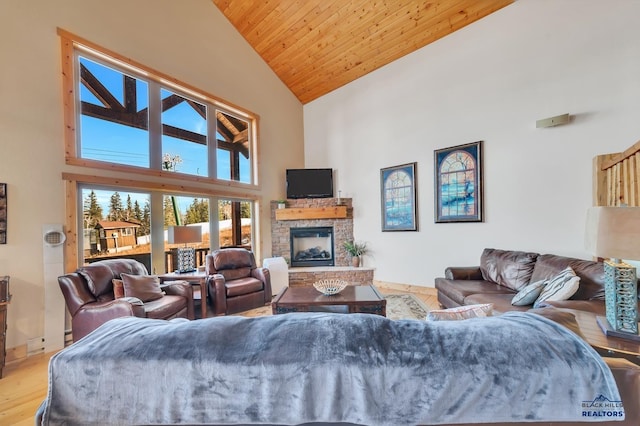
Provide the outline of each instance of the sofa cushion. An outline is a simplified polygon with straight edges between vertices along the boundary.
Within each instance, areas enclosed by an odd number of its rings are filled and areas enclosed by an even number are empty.
[[[498,250],[499,249],[486,248],[481,255],[481,263],[480,267],[484,279],[490,281],[494,282],[502,286],[518,291],[530,283],[531,276],[533,272],[538,254],[529,252]]]
[[[166,295],[158,299],[145,303],[144,306],[145,314],[147,318],[156,319],[171,319],[177,317],[182,317],[186,318],[187,313],[186,312],[187,308],[185,302],[185,298],[177,295]]]
[[[466,297],[473,294],[480,293],[486,293],[490,294],[499,293],[507,293],[511,299],[515,293],[513,290],[506,288],[495,283],[483,280],[451,280],[443,278],[435,278],[435,286],[437,290],[459,305],[463,305]]]
[[[515,306],[511,304],[514,293],[504,293],[500,294],[496,293],[491,294],[483,293],[478,293],[466,297],[464,301],[464,305],[481,304],[489,303],[493,304],[493,309],[494,315],[496,315],[511,311],[528,311],[531,307],[531,305],[523,306]]]
[[[473,318],[480,318],[490,316],[492,316],[493,310],[493,305],[489,303],[490,304],[478,304],[455,307],[453,308],[432,310],[428,312],[426,319],[430,321],[438,321],[461,320]]]
[[[85,279],[88,287],[92,294],[96,297],[100,296],[112,290],[112,284],[111,280],[114,278],[113,273],[107,264],[101,262],[82,267],[77,270],[77,273]]]
[[[228,281],[249,277],[251,276],[251,268],[247,267],[241,267],[236,269],[231,269],[219,270],[218,273],[224,276],[225,280]]]
[[[531,279],[532,282],[544,279],[549,279],[558,274],[568,266],[572,268],[578,277],[580,277],[580,285],[578,291],[573,295],[572,299],[577,300],[604,300],[604,263],[561,256],[550,254],[543,254],[538,257]]]
[[[132,275],[123,273],[121,276],[123,283],[125,297],[135,297],[139,299],[143,302],[148,302],[164,297],[160,285],[160,281],[158,277],[146,275]]]
[[[493,312],[493,305],[489,303],[490,304],[482,304],[462,306],[448,309],[431,310],[427,315],[426,319],[431,321],[454,320],[462,320],[471,318],[475,318],[491,316]]]
[[[247,294],[258,292],[263,289],[263,284],[260,280],[250,277],[245,277],[247,278],[242,278],[231,281],[227,281],[225,285],[227,297],[234,297],[242,295]]]
[[[112,279],[114,294],[114,299],[118,299],[124,297],[125,297],[124,292],[124,287],[122,279]]]
[[[549,319],[567,328],[582,338],[586,340],[577,322],[577,320],[574,314],[570,312],[565,311],[551,307],[547,307],[543,308],[532,309],[528,311],[528,312],[537,314]]]
[[[107,295],[106,299],[110,299],[113,293],[112,282],[112,278],[119,278],[122,273],[138,275],[146,275],[148,273],[144,264],[132,259],[116,258],[118,259],[109,259],[93,263],[82,267],[77,270],[77,273],[83,277],[87,283],[88,288],[95,297],[100,299],[100,296]]]
[[[541,307],[546,300],[555,301],[567,300],[577,292],[579,286],[580,280],[571,267],[567,267],[556,276],[548,280],[540,295],[536,300],[533,307],[536,308]]]
[[[213,267],[216,271],[228,269],[233,269],[246,267],[250,269],[256,267],[255,260],[252,252],[245,249],[237,248],[231,248],[229,249],[223,249],[216,251],[213,255]]]
[[[606,316],[606,306],[604,302],[599,300],[571,300],[555,301],[546,300],[543,305],[558,308],[575,310],[593,313],[593,314],[597,315]],[[640,301],[638,304],[640,310]],[[595,320],[594,325],[595,327]]]
[[[519,291],[513,298],[511,304],[515,306],[523,306],[532,305],[537,299],[543,290],[543,289],[547,283],[547,280],[539,280],[541,281],[534,282],[526,286]]]

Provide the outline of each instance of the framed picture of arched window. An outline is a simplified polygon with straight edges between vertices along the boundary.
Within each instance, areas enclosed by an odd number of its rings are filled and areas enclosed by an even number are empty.
[[[434,151],[435,193],[435,223],[460,222],[483,222],[483,216],[482,142],[482,141],[460,145]]]
[[[418,231],[417,218],[416,177],[416,162],[398,166],[390,167],[381,169],[381,196],[382,218],[382,231]]]

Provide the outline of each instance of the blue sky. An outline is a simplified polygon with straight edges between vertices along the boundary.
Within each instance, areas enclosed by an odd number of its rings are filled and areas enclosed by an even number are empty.
[[[150,167],[148,131],[87,116],[81,115],[80,127],[82,143],[82,157],[92,159],[142,167]],[[163,135],[162,140],[162,154],[177,155],[183,160],[176,168],[178,172],[201,176],[208,176],[207,155],[207,146]],[[182,102],[163,112],[161,117],[162,123],[206,136],[207,122],[187,102]],[[85,58],[79,59],[120,103],[124,102],[123,74]],[[223,179],[230,179],[230,160],[228,151],[218,150],[217,177]],[[145,81],[136,80],[137,96],[137,110],[141,111],[149,106],[149,86]],[[80,88],[81,100],[101,106],[104,105],[81,83]],[[240,181],[250,182],[249,160],[241,156],[241,170]],[[163,99],[173,94],[169,89],[161,89],[160,97]],[[212,116],[211,107],[207,111],[208,116]],[[223,138],[217,133],[216,138]]]

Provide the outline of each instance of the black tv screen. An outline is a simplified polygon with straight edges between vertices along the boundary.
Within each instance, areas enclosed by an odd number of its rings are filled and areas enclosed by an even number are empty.
[[[324,169],[286,169],[287,198],[291,199],[308,198],[329,198],[333,197],[333,170],[329,168]]]

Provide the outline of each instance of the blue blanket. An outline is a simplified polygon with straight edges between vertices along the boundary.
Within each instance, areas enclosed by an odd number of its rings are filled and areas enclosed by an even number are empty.
[[[357,314],[298,313],[255,318],[221,317],[194,321],[123,318],[111,320],[86,337],[52,357],[49,368],[49,388],[42,425],[217,424],[274,424],[293,425],[309,422],[346,422],[371,426],[490,422],[572,421],[612,420],[609,416],[585,416],[588,404],[605,399],[614,403],[621,400],[612,373],[597,353],[576,335],[556,323],[535,314],[514,312],[495,317],[455,321],[428,322],[415,320],[393,321],[377,315]],[[623,414],[618,406],[616,416]]]

